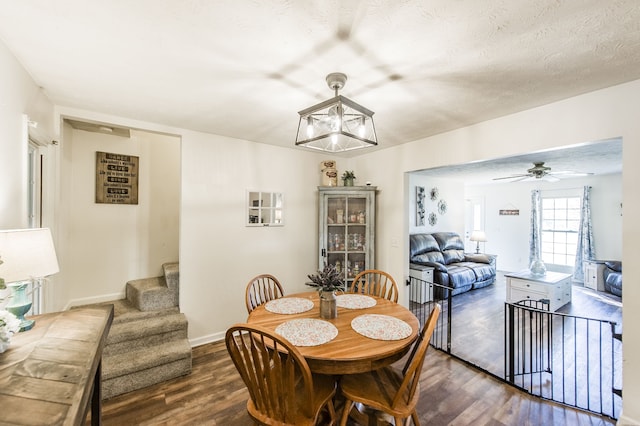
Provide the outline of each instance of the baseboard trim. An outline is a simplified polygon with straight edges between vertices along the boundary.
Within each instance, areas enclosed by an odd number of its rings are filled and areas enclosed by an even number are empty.
[[[193,339],[189,339],[192,348],[206,344],[211,343],[217,342],[223,340],[225,337],[226,332],[220,332],[212,334],[206,336],[200,337]]]
[[[640,425],[640,421],[632,419],[621,414],[618,419],[617,423],[615,424],[618,426],[633,426]]]

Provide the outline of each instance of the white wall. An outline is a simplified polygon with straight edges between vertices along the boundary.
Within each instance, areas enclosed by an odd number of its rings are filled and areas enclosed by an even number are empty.
[[[222,338],[230,324],[247,320],[244,294],[247,282],[255,275],[267,272],[280,278],[286,293],[306,291],[307,275],[317,270],[318,224],[317,186],[321,184],[320,161],[332,157],[297,149],[282,148],[118,117],[58,106],[57,115],[165,133],[181,135],[180,250],[180,304],[189,321],[189,337],[194,345]],[[246,227],[246,190],[256,190],[280,192],[284,194],[285,227]],[[346,170],[346,160],[337,158],[338,170]],[[67,201],[62,203],[63,215],[73,206]],[[76,288],[67,296],[73,299],[80,289]],[[62,188],[73,185],[62,178]],[[110,294],[96,292],[96,298]],[[65,150],[65,158],[71,150]]]
[[[268,270],[282,278],[287,292],[301,291],[307,274],[316,269],[317,241],[316,186],[320,183],[318,164],[325,156],[177,129],[157,124],[84,112],[83,116],[100,121],[180,135],[182,140],[180,247],[181,277],[181,308],[189,320],[189,334],[194,344],[220,337],[231,323],[245,320],[244,289],[249,277]],[[377,223],[377,266],[388,271],[397,278],[408,274],[409,188],[408,172],[419,169],[520,154],[549,148],[621,136],[624,147],[622,188],[625,218],[640,218],[640,201],[636,186],[640,179],[640,122],[637,118],[640,95],[640,80],[410,143],[362,155],[345,163],[364,181],[370,181],[379,188]],[[0,207],[2,226],[16,227],[21,225],[19,217],[11,208],[21,197],[12,187],[20,184],[22,155],[15,138],[20,136],[19,121],[37,88],[4,47],[0,45],[0,86],[8,95],[0,103],[0,164],[8,177],[0,181]],[[640,406],[633,404],[640,399],[640,332],[634,326],[640,316],[640,286],[626,285],[623,290],[625,334],[624,339],[624,424],[640,424]],[[285,192],[287,223],[283,228],[247,228],[243,226],[245,189],[263,189]],[[623,223],[623,261],[625,265],[625,283],[640,280],[639,252],[640,222],[626,219]],[[77,116],[68,108],[57,108],[57,114]]]
[[[175,136],[132,130],[129,138],[74,129],[65,123],[61,144],[61,178],[60,205],[64,214],[60,216],[58,232],[63,236],[57,247],[61,272],[55,277],[57,283],[65,283],[55,287],[54,304],[49,310],[61,310],[69,306],[123,298],[126,282],[135,279],[160,276],[162,263],[179,261],[180,161],[180,138]],[[126,205],[95,203],[96,155],[97,151],[137,156],[139,160],[138,204]]]
[[[528,268],[531,191],[539,188],[545,196],[582,195],[584,185],[591,185],[591,206],[596,256],[599,259],[622,259],[622,220],[620,204],[622,200],[622,175],[614,174],[580,178],[568,179],[555,182],[535,181],[465,186],[465,197],[483,197],[485,201],[485,229],[488,239],[484,246],[486,252],[498,255],[497,269],[508,271],[516,271]],[[519,216],[499,216],[499,209],[519,209]]]
[[[544,106],[395,147],[362,155],[355,160],[353,167],[357,173],[369,172],[381,189],[379,212],[378,247],[378,267],[397,277],[408,274],[409,194],[411,190],[406,172],[427,168],[491,159],[616,137],[623,137],[623,165],[622,192],[625,218],[640,218],[640,196],[636,188],[640,178],[640,168],[636,167],[640,156],[640,122],[637,118],[640,95],[640,79],[633,82],[590,93]],[[624,377],[624,413],[620,424],[640,424],[640,406],[632,404],[640,399],[640,331],[634,327],[640,314],[640,286],[626,285],[623,289],[623,320],[625,324],[623,373]],[[622,258],[625,265],[625,282],[634,283],[640,279],[640,265],[636,260],[640,254],[640,247],[636,244],[640,237],[640,222],[636,220],[623,220]]]
[[[455,232],[462,236],[464,235],[464,186],[462,183],[446,179],[438,179],[417,174],[410,174],[409,177],[409,233]],[[425,226],[419,226],[416,223],[416,186],[422,186],[425,190]],[[441,214],[438,209],[438,201],[444,200],[447,206],[446,213]],[[430,213],[434,213],[437,220],[435,225],[430,225],[428,218]],[[437,188],[438,196],[436,200],[431,200],[430,193],[433,188]]]
[[[53,133],[52,118],[53,106],[43,94],[39,88],[10,52],[6,48],[4,44],[0,43],[0,166],[2,173],[0,187],[0,229],[15,229],[28,227],[27,208],[27,164],[28,158],[27,127],[22,115],[27,114],[30,119],[38,123],[38,133],[47,138]]]
[[[246,320],[247,313],[244,301],[246,284],[254,276],[261,273],[271,273],[280,279],[286,293],[309,290],[304,285],[307,275],[316,271],[318,243],[317,228],[318,219],[317,186],[321,183],[319,162],[327,157],[303,151],[276,147],[216,136],[189,132],[183,134],[182,214],[181,229],[181,304],[189,319],[189,333],[194,343],[220,338],[231,324]],[[281,227],[246,227],[246,189],[283,192],[285,225]]]

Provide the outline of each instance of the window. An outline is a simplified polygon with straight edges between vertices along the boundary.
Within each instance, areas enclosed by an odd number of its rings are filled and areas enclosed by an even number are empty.
[[[574,266],[578,237],[578,233],[580,222],[581,197],[566,197],[548,198],[542,197],[542,244],[541,249],[543,262],[550,264],[569,266]]]

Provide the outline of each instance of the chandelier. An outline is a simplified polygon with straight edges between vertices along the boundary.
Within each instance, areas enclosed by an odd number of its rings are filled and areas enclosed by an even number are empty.
[[[321,151],[332,152],[344,152],[378,145],[372,116],[374,112],[345,97],[338,95],[338,91],[343,88],[348,77],[342,73],[332,73],[326,76],[327,85],[336,92],[333,98],[299,111],[300,118],[295,145]]]

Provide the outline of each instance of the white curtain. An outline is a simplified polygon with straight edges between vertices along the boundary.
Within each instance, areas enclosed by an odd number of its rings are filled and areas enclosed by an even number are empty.
[[[532,190],[531,195],[531,208],[530,231],[529,266],[535,260],[541,260],[541,195],[540,190]]]
[[[573,280],[575,281],[584,282],[583,262],[586,260],[594,260],[596,256],[595,252],[590,207],[590,186],[585,186],[582,199],[580,226],[578,232],[578,237],[574,269]]]

